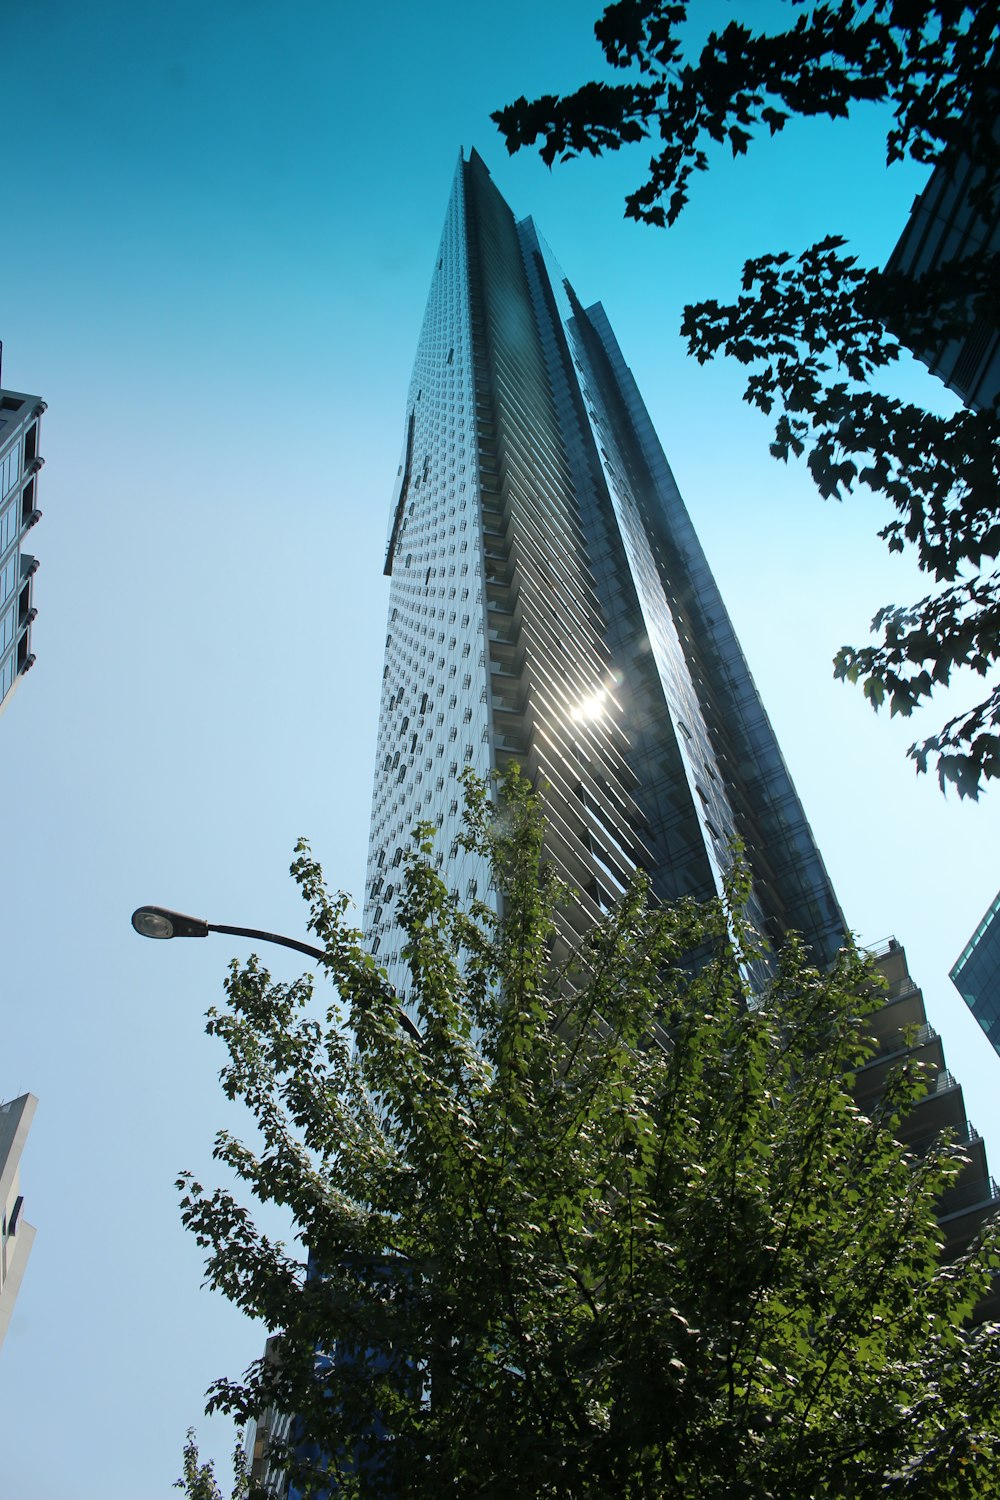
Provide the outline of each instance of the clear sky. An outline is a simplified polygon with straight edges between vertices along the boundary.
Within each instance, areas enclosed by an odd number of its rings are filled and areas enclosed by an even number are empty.
[[[265,1334],[201,1287],[201,1253],[180,1226],[174,1177],[184,1167],[213,1183],[212,1135],[232,1118],[215,1081],[222,1055],[201,1029],[237,942],[150,944],[133,935],[128,916],[139,902],[159,902],[217,920],[304,934],[304,912],[286,873],[296,836],[309,834],[334,884],[362,891],[387,586],[380,567],[409,373],[457,152],[477,145],[517,214],[532,214],[585,302],[603,300],[692,511],[849,920],[865,941],[899,935],[996,1168],[1000,1163],[1000,1065],[946,975],[998,887],[996,795],[977,806],[946,800],[902,758],[914,727],[874,717],[856,691],[831,682],[830,657],[844,641],[859,642],[877,606],[915,597],[920,582],[873,537],[886,516],[870,498],[824,506],[801,471],[770,460],[768,423],[741,402],[739,371],[688,362],[676,332],[683,302],[734,290],[743,258],[843,231],[869,261],[885,259],[925,175],[917,168],[884,169],[877,110],[845,126],[799,126],[743,163],[721,158],[670,235],[623,222],[620,200],[641,173],[645,152],[547,171],[527,153],[508,161],[488,112],[519,94],[565,89],[595,74],[600,62],[583,0],[508,0],[502,10],[449,0],[361,9],[326,0],[186,0],[138,5],[132,0],[40,0],[3,7],[5,244],[0,300],[5,385],[45,397],[34,649],[38,661],[0,722],[4,807],[0,940],[6,989],[0,1044],[0,1098],[31,1090],[41,1099],[24,1161],[24,1194],[38,1237],[0,1363],[4,1500],[150,1500],[170,1494],[186,1426],[198,1424],[207,1454],[226,1451],[228,1426],[201,1417],[205,1386],[259,1354]],[[898,383],[951,411],[953,398],[912,363]],[[277,976],[298,973],[293,954],[267,955]],[[739,7],[703,0],[698,12],[724,19]]]

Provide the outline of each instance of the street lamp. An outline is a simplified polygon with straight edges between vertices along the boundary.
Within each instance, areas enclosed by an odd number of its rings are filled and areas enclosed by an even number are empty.
[[[155,939],[170,939],[176,937],[205,937],[211,932],[251,938],[292,948],[318,960],[324,959],[324,951],[314,946],[280,935],[256,929],[208,923],[204,920],[157,906],[146,905],[138,908],[131,916],[133,928],[142,936]]]
[[[145,905],[134,910],[131,919],[133,929],[143,937],[162,940],[178,937],[205,937],[211,932],[244,937],[280,945],[300,952],[321,962],[325,956],[324,950],[295,939],[257,929],[210,923],[202,919],[157,906]],[[418,1045],[422,1044],[422,1035],[402,1007],[397,1005],[396,1012],[399,1025]]]

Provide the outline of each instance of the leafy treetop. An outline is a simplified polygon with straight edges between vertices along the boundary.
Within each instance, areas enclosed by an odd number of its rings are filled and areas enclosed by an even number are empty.
[[[424,1039],[418,1044],[397,1025],[395,995],[303,844],[293,867],[340,1000],[319,1013],[310,977],[277,985],[256,960],[230,970],[227,1010],[210,1012],[209,1031],[225,1042],[224,1092],[247,1103],[261,1132],[256,1149],[221,1133],[215,1151],[257,1198],[287,1209],[308,1255],[265,1237],[233,1194],[181,1177],[183,1219],[207,1251],[207,1281],[283,1337],[281,1357],[213,1386],[209,1402],[245,1422],[267,1407],[297,1414],[294,1445],[271,1445],[303,1491],[359,1496],[648,1497],[993,1496],[1000,1481],[997,1328],[964,1326],[997,1263],[991,1240],[943,1268],[934,1204],[963,1161],[946,1142],[913,1161],[895,1143],[892,1131],[926,1086],[912,1061],[889,1081],[875,1118],[862,1117],[851,1098],[851,1076],[871,1054],[860,1018],[876,1002],[869,962],[846,948],[830,974],[818,974],[794,940],[779,953],[766,996],[751,998],[744,979],[757,947],[742,921],[739,881],[723,901],[652,908],[642,879],[571,954],[552,942],[561,887],[542,859],[543,821],[524,780],[512,776],[495,804],[484,787],[470,783],[466,842],[492,861],[497,904],[454,900],[433,868],[431,830],[418,830],[399,907],[412,983],[406,998]],[[709,956],[696,974],[684,960],[696,947]]]

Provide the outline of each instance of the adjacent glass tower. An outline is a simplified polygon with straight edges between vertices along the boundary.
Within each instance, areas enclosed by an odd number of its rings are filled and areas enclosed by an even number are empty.
[[[1000,1054],[1000,894],[999,892],[950,971],[950,977],[996,1051]]]
[[[402,994],[408,984],[394,911],[402,856],[417,820],[436,824],[438,865],[460,895],[485,894],[487,873],[455,844],[461,823],[460,773],[469,764],[481,776],[517,757],[545,794],[550,856],[580,897],[564,917],[569,933],[583,930],[617,897],[634,867],[645,867],[660,898],[717,893],[738,837],[753,876],[752,915],[773,940],[796,928],[823,962],[843,941],[844,920],[762,704],[645,407],[600,304],[584,310],[529,219],[517,223],[475,151],[456,171],[411,382],[385,564],[391,583],[364,919],[368,939]]]

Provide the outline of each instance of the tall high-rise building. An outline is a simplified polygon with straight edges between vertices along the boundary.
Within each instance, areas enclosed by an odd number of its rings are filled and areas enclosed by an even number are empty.
[[[619,894],[634,867],[646,868],[659,898],[717,893],[738,838],[752,876],[751,915],[772,939],[796,928],[824,961],[844,938],[844,919],[729,619],[645,407],[600,304],[584,309],[529,219],[517,223],[476,152],[456,172],[410,386],[385,565],[391,584],[364,921],[373,949],[404,996],[407,983],[394,909],[403,850],[418,819],[437,824],[437,862],[460,894],[485,893],[487,872],[455,843],[462,819],[461,771],[469,764],[482,776],[517,757],[545,792],[549,857],[580,896],[564,919],[570,931],[584,931]]]
[[[31,626],[37,612],[32,602],[33,578],[39,562],[23,548],[27,533],[42,516],[37,504],[37,475],[44,461],[39,454],[39,426],[46,405],[37,397],[0,389],[0,709],[1,713],[21,676],[35,663],[31,650]]]
[[[770,938],[801,931],[822,963],[840,946],[847,927],[720,596],[650,420],[600,304],[584,309],[530,220],[517,223],[475,152],[456,172],[412,376],[385,563],[391,582],[364,919],[368,940],[405,1002],[408,979],[394,907],[410,832],[419,820],[437,825],[436,864],[458,894],[487,896],[488,871],[459,846],[464,766],[483,776],[517,758],[544,792],[548,855],[579,896],[563,916],[568,938],[585,930],[620,893],[632,869],[645,868],[659,898],[716,894],[738,837],[752,878],[751,915]],[[861,1107],[873,1108],[888,1069],[909,1052],[927,1062],[933,1087],[900,1132],[915,1147],[947,1127],[966,1145],[970,1163],[940,1206],[949,1254],[965,1243],[998,1199],[980,1137],[966,1119],[964,1099],[896,938],[874,953],[887,987],[885,1004],[871,1022],[876,1052],[856,1081]]]
[[[642,400],[600,304],[584,309],[530,220],[516,222],[476,152],[457,166],[409,391],[384,567],[391,580],[364,914],[366,938],[405,1003],[408,981],[395,905],[411,831],[419,821],[436,825],[436,865],[458,894],[488,896],[488,870],[457,843],[462,823],[462,770],[468,765],[482,777],[517,759],[544,793],[548,856],[579,895],[562,916],[568,936],[585,931],[621,893],[632,870],[644,868],[659,898],[713,896],[720,888],[738,838],[752,877],[751,914],[775,941],[791,928],[804,934],[823,963],[845,938],[844,918],[719,593]],[[933,1084],[900,1133],[916,1151],[946,1127],[967,1147],[968,1166],[940,1204],[946,1254],[956,1254],[999,1200],[986,1159],[898,941],[890,938],[874,954],[888,988],[872,1029],[876,1050],[855,1084],[860,1105],[873,1108],[891,1066],[912,1052],[927,1063]],[[264,1413],[254,1435],[254,1463],[263,1466],[274,1413]]]

